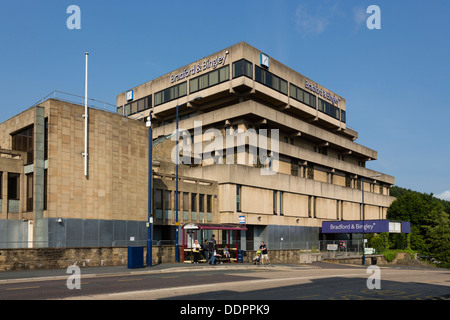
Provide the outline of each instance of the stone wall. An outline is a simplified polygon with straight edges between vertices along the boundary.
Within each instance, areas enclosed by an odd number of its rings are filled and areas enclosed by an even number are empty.
[[[24,249],[0,249],[0,271],[21,270],[50,269],[64,269],[74,264],[83,267],[112,266],[118,266],[122,265],[126,266],[128,262],[127,257],[128,247],[91,247],[89,248],[46,248]],[[305,253],[298,250],[269,250],[269,257],[271,264],[307,264],[320,261],[342,264],[352,264],[361,265],[362,261],[362,256],[351,257],[353,256],[330,257],[328,253]],[[175,262],[175,250],[174,246],[154,246],[152,252],[152,264],[171,263]],[[395,260],[388,263],[385,259],[383,255],[366,255],[366,265],[372,264],[372,258],[377,258],[376,264],[406,264],[417,263],[417,258],[412,258],[407,254],[399,254]],[[243,263],[252,263],[255,256],[255,251],[245,251],[243,259]],[[144,247],[144,265],[146,260],[146,247]],[[180,246],[180,260],[182,255],[182,249]]]
[[[91,247],[89,248],[46,248],[24,249],[0,249],[0,271],[23,270],[48,269],[64,269],[74,264],[82,267],[111,266],[127,265],[127,257],[128,247]],[[175,261],[174,254],[175,250],[173,246],[154,246],[152,252],[152,264],[170,263]],[[146,248],[144,251],[144,265],[146,260]]]

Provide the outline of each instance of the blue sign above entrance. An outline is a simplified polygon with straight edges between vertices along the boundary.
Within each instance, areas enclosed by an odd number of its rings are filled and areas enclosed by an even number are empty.
[[[410,233],[410,222],[397,222],[386,220],[365,220],[363,224],[362,220],[358,220],[356,221],[328,221],[322,222],[322,233],[363,233],[363,225],[364,225],[364,231],[366,233],[380,233],[384,232],[399,233]]]

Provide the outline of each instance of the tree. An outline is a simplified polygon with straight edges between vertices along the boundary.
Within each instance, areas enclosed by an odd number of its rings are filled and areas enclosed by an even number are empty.
[[[406,245],[410,244],[410,248],[423,254],[431,255],[440,261],[450,262],[450,202],[438,199],[431,194],[427,194],[393,186],[391,190],[391,195],[397,197],[388,210],[387,217],[390,220],[410,221],[411,225],[411,232],[406,239],[403,235],[393,234],[389,235],[391,247],[401,248],[405,245],[403,240],[408,240]]]
[[[426,224],[424,225],[425,235],[425,241],[426,247],[429,253],[438,260],[441,261],[450,262],[450,221],[449,214],[445,212],[444,207],[440,204],[434,208],[426,218]]]

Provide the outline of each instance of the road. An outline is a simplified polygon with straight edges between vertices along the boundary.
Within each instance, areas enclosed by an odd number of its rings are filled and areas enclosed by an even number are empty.
[[[32,300],[55,299],[78,300],[153,300],[226,301],[254,301],[287,300],[292,301],[309,300],[450,300],[450,271],[445,269],[401,267],[379,267],[380,289],[369,289],[367,283],[372,273],[367,273],[367,268],[359,266],[346,266],[321,263],[305,266],[232,266],[223,268],[219,266],[200,266],[196,268],[180,268],[154,271],[147,269],[142,269],[132,272],[102,273],[90,274],[85,269],[81,269],[81,289],[68,289],[67,282],[68,275],[42,277],[7,279],[0,279],[0,300]]]

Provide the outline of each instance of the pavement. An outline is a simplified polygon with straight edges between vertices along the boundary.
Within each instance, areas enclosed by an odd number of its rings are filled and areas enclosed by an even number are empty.
[[[276,270],[285,269],[294,269],[317,268],[317,266],[309,265],[280,265],[276,264],[264,265],[256,265],[249,263],[230,263],[214,265],[202,264],[165,263],[154,265],[149,267],[129,269],[126,265],[120,266],[81,267],[80,271],[83,277],[93,277],[113,275],[130,275],[154,273],[162,273],[183,272],[207,270],[233,270],[254,269],[256,268]],[[4,283],[14,281],[28,281],[33,280],[37,281],[62,279],[66,279],[73,272],[69,272],[65,269],[41,269],[37,270],[4,271],[0,271],[0,283]]]

